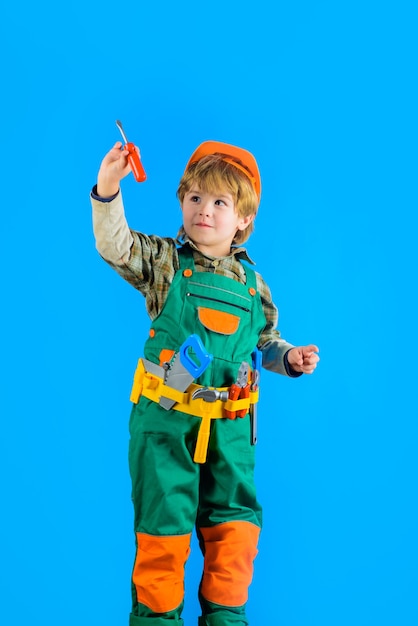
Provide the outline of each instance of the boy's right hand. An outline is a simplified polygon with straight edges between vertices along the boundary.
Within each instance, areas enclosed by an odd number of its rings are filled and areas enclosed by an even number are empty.
[[[127,157],[129,152],[122,148],[122,142],[118,141],[113,147],[105,156],[101,164],[98,175],[97,184],[97,195],[101,197],[106,198],[113,196],[119,191],[120,181],[130,173],[131,169]]]

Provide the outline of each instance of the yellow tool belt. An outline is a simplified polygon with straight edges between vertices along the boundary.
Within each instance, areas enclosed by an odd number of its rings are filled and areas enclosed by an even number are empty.
[[[199,429],[194,458],[195,463],[205,463],[210,432],[210,420],[224,418],[226,411],[236,412],[244,409],[248,412],[250,405],[257,403],[259,394],[258,389],[250,392],[248,398],[233,400],[208,402],[201,398],[192,399],[192,393],[203,386],[192,383],[185,392],[181,392],[165,384],[163,379],[145,370],[143,360],[139,359],[137,368],[134,375],[134,379],[130,397],[131,402],[138,404],[141,395],[159,404],[161,396],[176,401],[171,409],[202,418],[201,424]],[[229,390],[227,386],[223,388],[217,388],[220,392]]]

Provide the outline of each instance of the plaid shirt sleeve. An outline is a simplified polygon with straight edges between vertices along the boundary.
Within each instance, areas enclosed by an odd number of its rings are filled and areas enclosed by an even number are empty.
[[[151,319],[155,318],[161,310],[166,298],[173,277],[179,266],[176,244],[174,239],[147,235],[131,230],[126,222],[121,191],[108,201],[103,201],[97,198],[94,187],[91,197],[93,215],[93,227],[96,240],[96,248],[104,260],[124,279],[143,294],[146,300],[146,307]]]
[[[169,289],[175,273],[179,268],[179,260],[175,240],[171,238],[164,238],[152,235],[150,236],[130,230],[133,240],[129,258],[121,264],[115,264],[108,261],[109,265],[124,279],[145,296],[147,311],[151,319],[155,318],[161,310],[166,300]]]
[[[280,333],[277,329],[278,321],[278,310],[273,302],[270,290],[260,274],[256,273],[257,279],[257,285],[260,295],[266,320],[266,325],[259,338],[258,347],[262,353],[262,366],[272,372],[293,377],[300,375],[292,371],[287,362],[286,353],[294,346],[283,339]]]

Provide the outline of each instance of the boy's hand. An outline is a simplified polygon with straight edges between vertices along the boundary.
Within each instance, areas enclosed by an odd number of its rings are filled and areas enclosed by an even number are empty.
[[[319,348],[315,345],[311,344],[306,346],[297,347],[290,349],[287,355],[289,365],[297,372],[300,372],[306,374],[312,374],[316,367],[320,357],[318,356]]]
[[[128,162],[127,155],[129,154],[127,150],[122,149],[122,142],[116,142],[112,149],[107,153],[102,162],[99,170],[97,182],[97,194],[103,198],[107,198],[116,194],[119,190],[119,186],[120,180],[127,176],[130,172],[131,168]]]

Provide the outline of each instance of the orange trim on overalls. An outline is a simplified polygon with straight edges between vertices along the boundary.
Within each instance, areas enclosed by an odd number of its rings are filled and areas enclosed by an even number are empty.
[[[204,571],[201,588],[201,593],[206,600],[224,606],[241,606],[245,604],[248,598],[248,588],[252,580],[253,572],[253,562],[257,554],[257,547],[260,530],[258,526],[246,521],[234,521],[222,523],[212,527],[199,529],[204,541],[204,552],[205,556]]]
[[[191,534],[175,536],[157,536],[136,532],[137,542],[137,551],[132,580],[135,586],[138,601],[157,613],[163,613],[176,609],[182,602],[184,595],[184,567],[190,552],[190,544]]]

